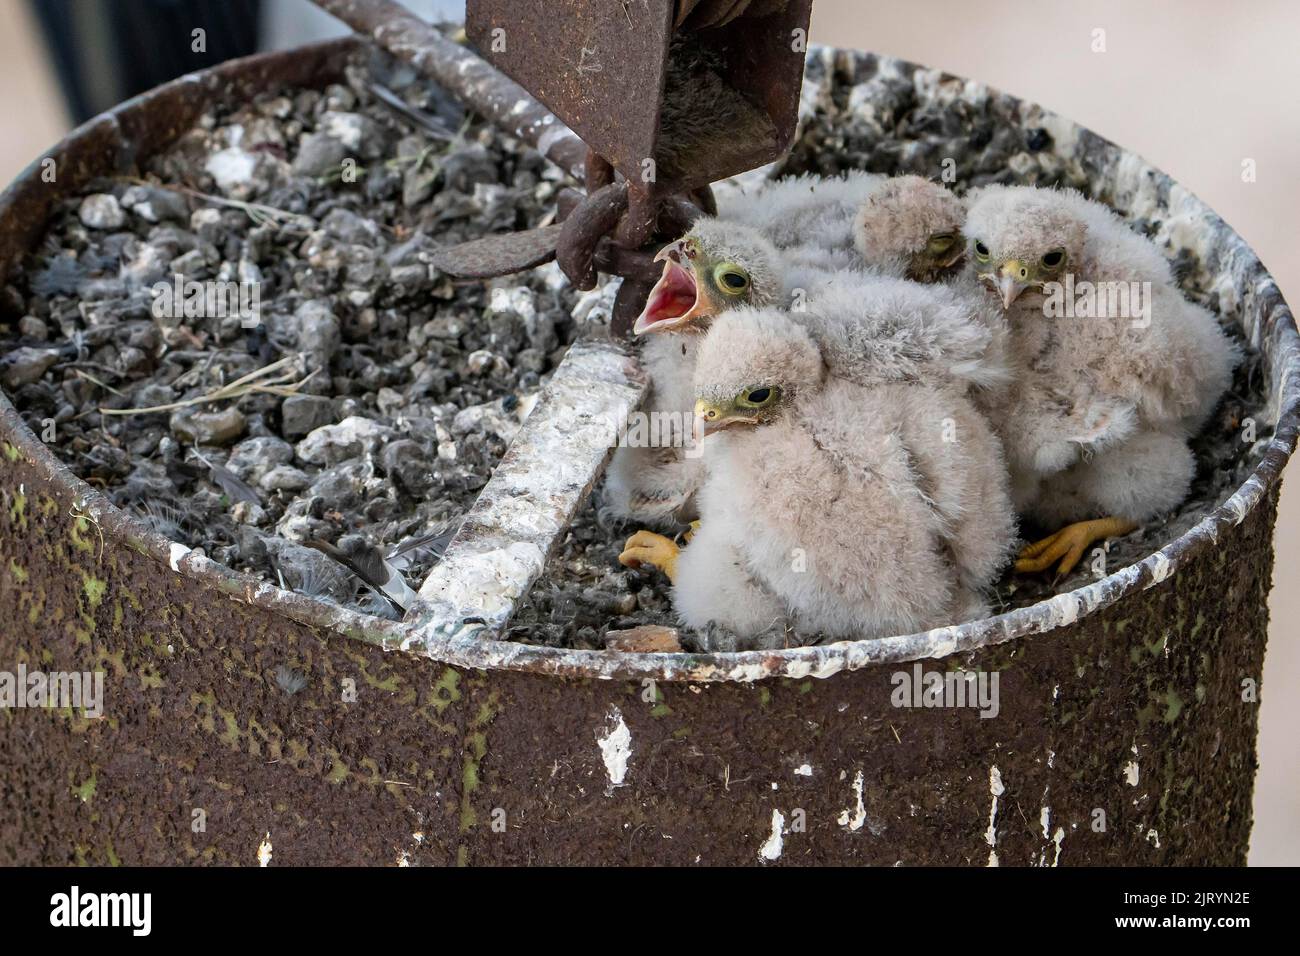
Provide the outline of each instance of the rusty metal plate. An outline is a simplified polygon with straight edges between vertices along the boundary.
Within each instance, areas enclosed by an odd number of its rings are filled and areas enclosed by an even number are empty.
[[[554,259],[558,240],[563,227],[558,224],[519,232],[489,236],[437,250],[432,257],[433,264],[441,271],[462,278],[485,279],[526,270]]]
[[[467,3],[466,32],[483,57],[526,88],[626,177],[638,175],[643,158],[653,156],[659,121],[659,103],[672,27],[673,0],[634,0],[596,4],[583,0],[471,0]]]
[[[467,34],[486,59],[529,90],[622,175],[633,181],[652,175],[661,192],[685,191],[769,162],[784,153],[794,134],[811,0],[753,4],[734,17],[702,18],[696,9],[674,40],[673,21],[677,5],[671,0],[636,0],[599,4],[575,0],[470,0],[467,9]],[[691,30],[693,22],[706,22],[702,29]]]

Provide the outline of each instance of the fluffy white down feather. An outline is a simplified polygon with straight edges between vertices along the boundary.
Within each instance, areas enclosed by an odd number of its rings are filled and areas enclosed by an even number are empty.
[[[740,309],[721,317],[704,343],[697,363],[696,392],[718,398],[770,380],[793,397],[771,423],[733,427],[705,440],[706,477],[698,499],[707,548],[692,555],[693,540],[679,561],[673,599],[683,623],[698,629],[712,622],[749,638],[768,627],[774,606],[799,633],[841,639],[905,633],[967,619],[987,611],[981,597],[1008,559],[1016,530],[999,444],[960,386],[896,381],[866,387],[826,373],[815,343],[787,316],[774,310]]]
[[[1228,386],[1239,354],[1209,311],[1187,300],[1175,284],[1169,263],[1151,241],[1132,231],[1112,210],[1073,191],[994,186],[971,193],[965,233],[986,246],[992,262],[1011,257],[1034,263],[1052,249],[1066,249],[1068,270],[1076,283],[1150,283],[1150,326],[1121,315],[1098,318],[1046,318],[1043,295],[1033,289],[1021,295],[1007,312],[1009,361],[1015,372],[1014,384],[988,405],[989,415],[1005,443],[1017,504],[1024,514],[1049,525],[1115,514],[1140,522],[1175,507],[1187,493],[1195,468],[1185,440],[1201,427]],[[965,282],[974,293],[981,266],[972,255]]]

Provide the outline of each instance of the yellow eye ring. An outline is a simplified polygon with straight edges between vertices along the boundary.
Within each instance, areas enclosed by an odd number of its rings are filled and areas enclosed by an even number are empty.
[[[715,267],[713,274],[715,285],[726,294],[734,296],[744,294],[750,288],[750,278],[746,270],[734,263],[722,263]]]
[[[738,407],[756,409],[768,407],[779,401],[782,393],[780,388],[776,386],[757,386],[745,390],[737,399],[736,403]]]

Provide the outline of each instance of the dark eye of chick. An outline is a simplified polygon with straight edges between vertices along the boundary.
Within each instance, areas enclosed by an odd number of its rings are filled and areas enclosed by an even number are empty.
[[[761,404],[767,401],[771,395],[771,388],[761,388],[750,391],[747,396],[747,400],[755,404]]]
[[[975,251],[978,255],[987,257],[989,254],[989,250],[980,240],[976,240],[974,244]]]
[[[1059,250],[1054,250],[1042,256],[1042,264],[1049,268],[1055,268],[1063,262],[1065,256],[1063,251]]]

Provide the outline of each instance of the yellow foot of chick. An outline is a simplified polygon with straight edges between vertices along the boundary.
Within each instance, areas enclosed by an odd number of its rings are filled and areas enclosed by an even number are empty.
[[[1050,536],[1027,546],[1020,554],[1015,564],[1015,571],[1019,573],[1036,573],[1046,570],[1057,562],[1057,577],[1063,577],[1071,571],[1093,543],[1106,538],[1127,534],[1139,527],[1136,523],[1121,517],[1108,517],[1069,525]]]
[[[635,569],[645,565],[649,565],[658,569],[667,575],[670,581],[675,581],[676,563],[681,550],[674,541],[662,535],[642,529],[628,539],[618,561],[624,566]]]

